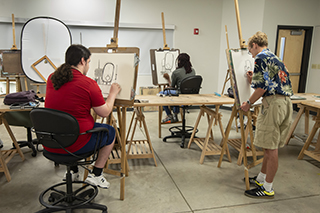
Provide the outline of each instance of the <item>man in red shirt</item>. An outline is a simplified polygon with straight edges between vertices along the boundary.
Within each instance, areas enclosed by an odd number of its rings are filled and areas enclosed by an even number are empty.
[[[86,76],[89,69],[90,58],[91,54],[87,48],[81,45],[71,45],[67,50],[65,56],[65,63],[60,66],[54,73],[49,76],[47,83],[45,103],[45,107],[63,111],[73,115],[78,121],[80,128],[80,132],[84,132],[95,127],[101,126],[109,129],[109,133],[104,135],[101,144],[99,155],[93,169],[92,174],[89,174],[86,181],[103,188],[109,188],[110,184],[102,175],[103,168],[110,154],[114,144],[115,134],[115,130],[111,125],[95,123],[90,111],[92,107],[96,114],[102,117],[106,117],[112,112],[115,99],[121,89],[119,84],[116,83],[112,84],[107,100],[105,101],[102,95],[100,88],[94,80]],[[80,154],[92,151],[96,145],[97,133],[90,134],[80,135],[74,144],[66,148],[69,151],[76,154]],[[55,149],[44,147],[47,151],[64,155],[68,153],[62,149]],[[71,168],[73,174],[71,179],[76,180],[80,178],[77,166]]]

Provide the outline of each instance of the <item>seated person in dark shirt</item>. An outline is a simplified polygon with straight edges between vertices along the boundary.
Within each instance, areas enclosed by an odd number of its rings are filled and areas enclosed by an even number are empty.
[[[168,81],[170,87],[165,90],[160,92],[160,94],[167,95],[171,95],[169,94],[175,95],[180,93],[180,87],[181,81],[185,78],[190,76],[194,76],[196,74],[194,68],[193,70],[192,65],[190,61],[190,57],[189,55],[185,53],[181,53],[177,58],[177,65],[178,65],[175,71],[173,71],[171,77],[171,81],[168,73],[166,73],[162,76]],[[167,117],[161,121],[163,122],[161,123],[170,123],[177,122],[178,120],[179,106],[174,106],[173,108],[173,112],[174,114],[172,115],[171,111],[168,106],[163,107],[167,115]]]

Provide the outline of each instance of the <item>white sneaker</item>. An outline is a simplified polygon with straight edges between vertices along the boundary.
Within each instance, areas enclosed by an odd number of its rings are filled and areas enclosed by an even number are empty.
[[[70,172],[71,172],[72,181],[81,181],[80,178],[80,173],[79,172],[75,173],[71,170]],[[64,181],[66,181],[66,177],[67,171],[64,175],[63,180]]]
[[[96,176],[93,174],[88,174],[88,176],[85,181],[86,182],[87,182],[93,185],[103,188],[108,189],[110,186],[110,184],[105,177],[101,174],[100,176]]]

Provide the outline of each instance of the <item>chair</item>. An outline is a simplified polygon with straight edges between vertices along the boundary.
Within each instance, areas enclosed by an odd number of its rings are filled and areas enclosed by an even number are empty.
[[[101,210],[106,213],[108,208],[104,205],[96,204],[91,202],[98,194],[98,187],[82,181],[72,181],[70,170],[70,166],[81,166],[85,168],[84,165],[92,164],[98,157],[100,144],[99,138],[103,138],[98,136],[96,148],[94,151],[80,155],[69,153],[71,155],[61,155],[43,150],[43,155],[48,159],[62,165],[66,165],[67,169],[66,177],[66,181],[54,185],[42,192],[39,197],[39,201],[46,208],[38,212],[53,212],[65,210],[66,212],[70,212],[74,209],[96,209]],[[83,133],[79,133],[79,125],[75,117],[65,112],[46,108],[35,108],[30,112],[30,116],[33,123],[33,131],[35,132],[38,139],[44,146],[52,148],[62,148],[68,152],[65,148],[73,144],[77,139],[79,135],[95,132],[99,132],[100,135],[104,132],[108,133],[108,129],[100,127],[89,130]],[[73,190],[74,185],[79,187]],[[93,156],[91,160],[89,156]],[[66,186],[66,190],[62,189]],[[44,201],[46,197],[48,201]]]
[[[185,143],[185,138],[190,138],[191,135],[193,130],[193,127],[185,125],[186,121],[185,118],[185,114],[188,107],[188,106],[184,105],[181,107],[183,111],[182,116],[182,126],[175,126],[170,128],[169,130],[172,134],[163,138],[164,143],[167,139],[172,138],[181,138],[181,142],[180,147],[184,149]],[[192,76],[184,78],[181,82],[180,87],[180,94],[199,94],[199,89],[200,91],[202,81],[202,77],[198,75],[194,75],[196,76]]]
[[[28,146],[32,151],[32,155],[34,158],[37,154],[37,152],[34,146],[35,143],[37,143],[37,139],[33,140],[32,137],[31,129],[33,125],[30,119],[30,111],[9,111],[4,114],[4,117],[10,126],[21,126],[26,128],[27,132],[27,140],[25,141],[17,141],[20,147],[23,147]]]

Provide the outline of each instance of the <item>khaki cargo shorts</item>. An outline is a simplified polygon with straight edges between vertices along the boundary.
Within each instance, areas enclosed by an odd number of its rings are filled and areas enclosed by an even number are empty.
[[[292,113],[293,113],[292,104],[290,97],[281,95],[274,95],[268,96],[263,98],[262,103],[259,114],[257,119],[256,128],[255,132],[254,145],[266,149],[277,149],[284,146],[286,137],[287,137],[291,125]]]

